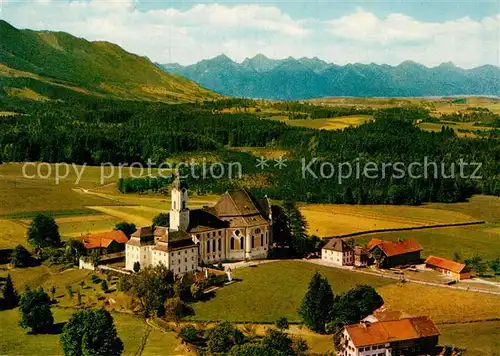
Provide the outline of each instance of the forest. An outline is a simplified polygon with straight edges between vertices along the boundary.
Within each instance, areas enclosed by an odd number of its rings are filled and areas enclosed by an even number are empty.
[[[190,186],[199,193],[220,193],[233,187],[244,186],[259,194],[267,194],[270,198],[312,202],[360,204],[418,204],[431,201],[451,202],[462,201],[474,193],[480,193],[500,195],[500,141],[492,137],[477,139],[457,137],[452,129],[444,128],[439,132],[424,132],[414,125],[415,120],[424,118],[429,114],[425,109],[411,107],[380,109],[374,113],[375,121],[337,131],[315,130],[290,126],[249,113],[220,113],[213,110],[235,104],[227,101],[220,104],[204,103],[170,105],[152,102],[99,100],[87,97],[74,97],[64,102],[36,102],[4,97],[0,98],[1,110],[12,110],[21,114],[0,118],[0,158],[2,162],[45,161],[97,165],[104,163],[160,162],[173,159],[184,153],[217,153],[222,162],[241,162],[243,177],[237,179],[223,178],[188,178]],[[424,158],[447,166],[460,161],[481,163],[480,180],[439,174],[419,178],[403,177],[395,178],[393,168],[389,168],[385,178],[375,179],[353,176],[339,182],[338,171],[325,178],[304,177],[303,162],[314,160],[310,170],[319,171],[324,163],[380,164],[393,162],[422,162]],[[290,151],[286,169],[277,169],[271,164],[265,171],[256,167],[256,157],[248,153],[234,151],[232,147],[261,147]],[[160,190],[168,180],[121,181],[120,188],[124,191]],[[252,103],[235,101],[240,106]],[[470,166],[465,173],[473,173]]]

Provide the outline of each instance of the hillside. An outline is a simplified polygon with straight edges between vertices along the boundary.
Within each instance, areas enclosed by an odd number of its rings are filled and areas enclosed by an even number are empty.
[[[168,102],[182,102],[210,98],[217,95],[184,78],[162,71],[148,59],[127,52],[117,45],[106,42],[90,42],[63,32],[40,32],[29,30],[18,30],[6,22],[0,20],[0,32],[2,36],[2,45],[0,49],[0,87],[4,93],[13,96],[21,96],[39,100],[58,99],[73,95],[84,94],[123,99],[139,99],[158,100]]]
[[[282,60],[273,60],[259,54],[255,57],[245,59],[240,65],[223,55],[188,66],[172,65],[159,65],[164,71],[181,75],[219,93],[232,96],[284,100],[292,100],[334,96],[364,96],[387,97],[432,96],[467,95],[500,95],[500,67],[487,65],[467,70],[462,69],[451,63],[446,63],[430,68],[414,62],[406,61],[397,66],[370,64],[349,64],[342,66],[327,63],[315,57],[311,59],[306,58],[296,59],[290,57]]]

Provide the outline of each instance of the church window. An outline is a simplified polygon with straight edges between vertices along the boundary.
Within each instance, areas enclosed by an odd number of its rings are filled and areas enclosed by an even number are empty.
[[[256,228],[255,231],[256,234],[260,234],[261,233],[261,229],[260,228]]]
[[[212,240],[212,251],[215,252],[216,250],[216,241],[214,240]]]
[[[218,250],[221,251],[221,239],[218,239]]]
[[[244,249],[244,237],[241,237],[240,242],[240,249]]]
[[[182,201],[182,208],[183,210],[186,209],[186,202],[184,201]]]
[[[230,242],[230,249],[233,250],[234,250],[235,246],[234,248],[234,244],[235,240],[234,237],[231,237]]]
[[[210,253],[210,241],[207,241],[207,253]]]
[[[261,246],[265,245],[264,244],[263,239],[263,234],[261,234],[260,239]]]
[[[251,241],[251,248],[254,248],[255,246],[255,241],[254,243],[255,239],[255,236],[252,236]]]
[[[241,231],[237,230],[233,233],[237,236],[241,235],[240,234],[240,232]]]
[[[222,233],[219,229],[218,234],[220,237],[222,234]]]

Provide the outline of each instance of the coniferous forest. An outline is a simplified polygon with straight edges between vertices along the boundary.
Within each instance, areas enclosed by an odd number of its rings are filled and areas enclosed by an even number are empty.
[[[152,161],[158,163],[186,153],[216,152],[223,162],[241,162],[243,175],[241,179],[188,178],[190,186],[199,193],[219,193],[238,186],[246,186],[258,194],[266,194],[272,198],[312,202],[362,204],[417,204],[430,201],[451,202],[462,201],[474,193],[500,195],[500,145],[498,139],[491,137],[478,139],[459,138],[452,129],[444,129],[439,132],[424,132],[414,125],[415,120],[421,120],[427,114],[419,108],[402,108],[380,109],[374,112],[375,120],[358,127],[335,131],[317,130],[288,126],[281,122],[260,118],[258,113],[223,113],[213,108],[235,105],[227,101],[219,105],[212,102],[170,105],[155,102],[102,100],[81,95],[72,97],[65,101],[35,102],[2,96],[1,109],[16,111],[19,115],[2,117],[0,121],[0,158],[2,162],[45,161],[97,165],[107,161],[115,164]],[[437,173],[419,177],[402,176],[393,166],[386,167],[384,176],[373,179],[363,175],[339,179],[338,164],[344,162],[361,165],[380,166],[384,163],[402,162],[406,167],[413,162],[423,162],[424,158],[438,164]],[[271,160],[268,169],[263,170],[255,166],[257,157],[231,148],[244,146],[274,148],[289,151],[286,168],[278,169]],[[121,182],[120,186],[132,191],[152,189],[158,191],[168,180],[152,182]],[[482,179],[465,178],[459,175],[460,169],[456,165],[454,177],[450,177],[450,165],[461,161],[482,163],[480,169],[470,166],[464,168],[465,176],[474,174]],[[248,177],[260,177],[263,184],[248,184]],[[304,165],[309,162],[308,171],[304,175]],[[445,171],[441,175],[441,163],[445,164]],[[252,105],[246,99],[244,105]],[[413,172],[422,173],[421,168]]]

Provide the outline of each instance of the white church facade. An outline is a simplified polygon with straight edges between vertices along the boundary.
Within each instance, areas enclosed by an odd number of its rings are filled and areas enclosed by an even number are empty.
[[[181,180],[177,178],[171,191],[171,209],[169,213],[169,227],[141,227],[133,234],[127,243],[125,253],[127,270],[133,270],[135,262],[139,262],[140,267],[153,266],[161,263],[168,267],[176,276],[188,272],[195,271],[201,263],[212,264],[227,261],[235,261],[267,258],[272,241],[272,224],[271,205],[267,198],[256,200],[246,191],[242,189],[224,193],[213,207],[192,210],[188,209],[188,192],[187,185]]]

